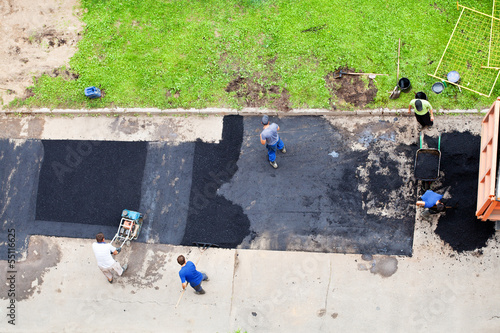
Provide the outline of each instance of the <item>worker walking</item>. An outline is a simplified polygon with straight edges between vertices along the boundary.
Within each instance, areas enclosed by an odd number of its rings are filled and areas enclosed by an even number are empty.
[[[97,261],[97,265],[106,277],[109,283],[113,283],[113,270],[120,276],[125,272],[127,268],[127,263],[123,267],[111,256],[118,254],[121,250],[121,248],[116,248],[109,243],[106,243],[103,233],[98,233],[96,236],[96,242],[92,244],[92,247]]]
[[[261,122],[263,126],[263,130],[260,135],[261,144],[265,144],[268,151],[268,158],[271,166],[276,169],[279,167],[276,161],[276,151],[279,150],[283,153],[286,153],[286,149],[283,142],[279,136],[278,132],[280,128],[277,124],[273,123],[269,124],[269,117],[266,115],[264,115]]]
[[[430,103],[426,100],[422,99],[414,99],[410,101],[408,109],[408,114],[411,114],[412,105],[415,109],[415,116],[417,120],[422,127],[433,126],[434,117],[432,107]]]
[[[178,255],[177,262],[181,265],[181,269],[179,272],[179,276],[181,280],[182,289],[185,290],[188,284],[189,283],[194,290],[195,290],[196,294],[206,294],[201,285],[202,281],[209,281],[208,276],[204,273],[197,271],[195,266],[193,262],[187,261],[183,255]]]

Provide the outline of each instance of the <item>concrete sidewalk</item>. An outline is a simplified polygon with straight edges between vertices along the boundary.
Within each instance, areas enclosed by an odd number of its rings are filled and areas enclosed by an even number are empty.
[[[76,109],[22,108],[0,110],[0,114],[20,116],[31,116],[35,115],[48,116],[76,117],[83,116],[105,116],[109,117],[126,116],[167,116],[184,117],[198,115],[203,117],[214,115],[220,116],[229,115],[253,116],[266,114],[270,116],[356,116],[386,116],[403,115],[407,114],[407,108],[397,109],[381,108],[361,110],[342,110],[320,109],[292,109],[288,111],[282,111],[257,107],[244,107],[240,109],[226,108],[183,109],[133,108],[113,107],[113,108]],[[488,107],[480,110],[476,109],[435,110],[436,114],[484,114],[488,111]]]
[[[164,245],[133,243],[115,258],[120,262],[129,264],[129,269],[111,285],[97,268],[91,247],[92,240],[35,236],[31,238],[26,260],[17,262],[15,268],[15,326],[9,324],[7,290],[2,286],[0,332],[86,332],[100,329],[109,332],[233,332],[239,329],[250,332],[496,332],[500,330],[499,264],[498,233],[481,252],[458,254],[445,245],[432,231],[436,224],[417,219],[413,257],[398,257],[223,249],[210,248],[203,254],[195,247],[179,247]],[[189,287],[176,307],[181,291],[176,257],[183,253],[211,278],[204,284],[206,295],[196,295]],[[6,262],[2,261],[2,273],[7,271]]]

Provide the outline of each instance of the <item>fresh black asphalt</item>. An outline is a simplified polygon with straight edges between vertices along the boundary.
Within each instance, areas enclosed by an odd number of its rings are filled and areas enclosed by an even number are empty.
[[[398,165],[387,151],[379,148],[388,143],[400,155],[405,156],[411,165],[417,147],[399,144],[389,137],[360,136],[357,140],[366,146],[366,150],[351,150],[352,138],[341,128],[336,128],[321,117],[292,117],[277,119],[288,151],[285,155],[278,152],[279,169],[275,170],[268,164],[265,148],[259,143],[260,117],[225,116],[221,142],[216,143],[190,142],[173,145],[163,142],[123,142],[52,140],[0,140],[0,168],[2,235],[15,228],[17,251],[26,248],[29,234],[85,238],[92,238],[102,230],[110,240],[116,232],[122,208],[137,210],[145,215],[143,229],[138,241],[190,245],[194,242],[215,243],[223,247],[250,247],[252,241],[263,237],[271,240],[270,249],[334,252],[411,255],[413,238],[415,193],[408,198],[394,198],[393,192],[409,181],[398,176]],[[477,177],[477,136],[458,132],[448,143],[443,135],[442,169],[446,180],[459,191],[475,192],[470,185],[465,189],[458,179]],[[451,175],[451,169],[458,173],[456,165],[447,166],[444,159],[449,150],[459,153],[471,166],[462,170],[466,175]],[[377,214],[377,209],[382,209],[389,204],[404,213],[394,217]],[[491,236],[489,225],[472,247],[483,244],[482,238]],[[463,136],[469,144],[456,147],[451,143]],[[367,164],[369,152],[378,154],[376,163]],[[368,200],[376,209],[369,213],[363,206]],[[5,258],[7,244],[2,243],[0,258]],[[389,130],[395,124],[379,123]],[[360,168],[366,170],[367,178],[360,175]],[[469,221],[476,228],[477,222],[473,216]],[[470,248],[462,245],[458,250]],[[453,216],[447,213],[444,220]]]
[[[120,217],[123,208],[127,208],[135,211],[139,210],[141,195],[141,187],[147,152],[147,142],[141,142],[47,140],[42,141],[44,152],[44,158],[39,178],[35,220],[40,221],[68,222],[92,225],[116,226],[116,222]]]
[[[443,135],[441,143],[442,160],[441,165],[444,176],[442,180],[442,189],[448,189],[451,197],[447,205],[455,208],[447,210],[440,218],[435,232],[457,252],[470,251],[484,247],[487,241],[495,232],[494,223],[489,221],[480,221],[475,216],[477,199],[479,160],[479,156],[481,140],[479,136],[475,136],[468,133],[451,132]]]
[[[243,117],[235,116],[224,117],[222,139],[218,144],[200,142],[199,139],[195,144],[192,181],[187,222],[184,236],[181,244],[190,246],[194,242],[212,243],[220,246],[233,248],[239,245],[250,232],[250,222],[242,207],[230,201],[216,192],[225,183],[229,182],[237,170],[237,163],[239,158],[243,136]]]
[[[223,185],[219,193],[241,206],[250,221],[251,233],[243,247],[251,247],[249,242],[262,236],[270,248],[276,250],[298,249],[308,251],[363,253],[377,253],[411,255],[415,214],[414,202],[397,197],[394,205],[405,213],[403,218],[394,218],[367,212],[362,202],[372,201],[378,207],[387,206],[392,200],[389,194],[400,189],[404,181],[398,176],[397,165],[380,147],[389,145],[399,152],[409,157],[413,149],[387,139],[364,136],[354,138],[356,142],[366,145],[367,150],[353,151],[351,136],[340,129],[332,126],[326,119],[319,117],[292,117],[276,120],[279,124],[287,152],[277,154],[278,169],[272,169],[267,161],[266,149],[259,142],[260,118],[246,117],[244,121],[245,129],[243,147],[237,164],[238,170],[229,184]],[[380,160],[366,167],[368,155],[375,152]],[[360,176],[358,168],[367,168],[369,182]],[[394,124],[386,123],[375,124],[389,130]],[[368,189],[365,193],[358,189],[364,185]],[[388,167],[389,173],[379,172]]]

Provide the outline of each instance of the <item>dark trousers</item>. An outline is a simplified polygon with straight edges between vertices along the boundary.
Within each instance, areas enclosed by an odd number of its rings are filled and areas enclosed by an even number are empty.
[[[445,206],[445,210],[444,211],[447,211],[458,207],[458,203],[447,199],[441,199],[440,202]],[[443,211],[439,211],[438,212],[437,207],[436,205],[428,209],[431,214],[437,214],[443,212]]]
[[[433,120],[432,122],[430,118],[430,114],[428,111],[427,113],[423,115],[419,115],[415,114],[415,116],[417,120],[422,126],[422,127],[431,126],[433,125]]]
[[[201,285],[201,281],[198,285],[194,286],[190,284],[193,289],[198,292],[202,291],[203,289]],[[201,272],[201,273],[203,276],[203,277],[202,281],[206,281],[208,278],[208,277],[205,273]]]

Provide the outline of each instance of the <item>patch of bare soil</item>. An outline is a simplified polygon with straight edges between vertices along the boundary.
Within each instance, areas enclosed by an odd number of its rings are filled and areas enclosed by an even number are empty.
[[[275,82],[280,79],[278,74],[274,70],[274,66],[277,58],[275,57],[265,61],[267,70],[261,73],[255,73],[251,76],[239,75],[226,85],[225,91],[231,94],[234,94],[238,101],[238,103],[244,107],[267,107],[276,109],[285,112],[291,110],[290,100],[290,94],[286,88],[282,88],[277,85],[272,85],[267,87],[257,82],[260,81],[268,81]],[[226,53],[221,55],[220,63],[221,67],[225,67],[228,73],[239,73],[242,68],[241,64],[237,61],[231,61]]]
[[[78,0],[59,1],[55,0],[0,0],[0,60],[0,106],[4,107],[15,98],[27,98],[31,93],[25,89],[33,84],[33,78],[46,73],[52,76],[61,76],[65,79],[76,79],[75,75],[66,70],[59,70],[63,66],[69,67],[69,60],[76,50],[76,45],[80,37],[82,25],[78,18],[79,14],[78,10],[79,4]]]
[[[71,72],[69,70],[65,69],[55,69],[50,72],[48,72],[44,73],[52,77],[60,77],[64,79],[65,80],[74,80],[78,79],[79,75]]]
[[[250,78],[238,77],[229,83],[225,90],[229,93],[235,93],[236,96],[240,104],[246,107],[262,107],[266,106],[274,108],[281,111],[289,111],[291,108],[289,99],[290,95],[286,88],[281,88],[276,85],[272,85],[268,88],[267,88]]]
[[[350,75],[344,73],[355,73],[355,69],[341,68],[333,72],[327,74],[325,78],[325,84],[331,95],[330,102],[331,107],[335,109],[339,106],[353,106],[358,108],[362,108],[374,100],[378,90],[375,86],[372,79],[367,76],[357,75]],[[363,78],[368,79],[368,85]]]

